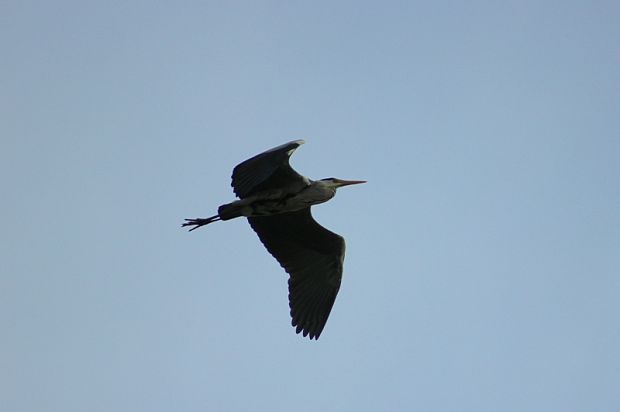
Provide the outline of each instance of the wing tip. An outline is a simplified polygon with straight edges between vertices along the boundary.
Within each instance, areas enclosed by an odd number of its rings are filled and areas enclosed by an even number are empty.
[[[291,156],[293,152],[303,144],[305,144],[305,140],[301,139],[299,139],[290,142],[282,146],[290,147],[291,146],[295,146],[293,147],[287,151],[287,155],[290,156]]]
[[[301,321],[293,317],[291,324],[295,329],[297,335],[301,333],[303,337],[307,337],[311,340],[318,340],[322,332],[325,325],[320,326],[318,325],[303,325]]]

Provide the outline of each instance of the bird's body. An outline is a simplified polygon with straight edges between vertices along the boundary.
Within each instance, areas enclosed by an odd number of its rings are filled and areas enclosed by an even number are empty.
[[[240,199],[218,207],[218,214],[204,219],[187,219],[183,226],[193,226],[190,231],[207,224],[220,220],[228,220],[239,217],[246,217],[264,245],[290,275],[289,284],[289,301],[293,326],[297,326],[297,332],[318,339],[328,318],[340,285],[345,247],[343,238],[319,225],[311,216],[310,207],[327,201],[334,197],[338,187],[361,183],[365,181],[348,181],[332,178],[313,181],[295,172],[289,165],[289,158],[296,148],[303,144],[303,140],[297,140],[277,147],[246,160],[233,169],[232,184],[234,191]]]
[[[245,198],[223,205],[218,208],[218,214],[222,220],[228,220],[239,216],[239,215],[247,217],[268,216],[277,214],[297,211],[318,204],[326,202],[335,196],[336,189],[322,181],[312,181],[307,179],[306,186],[287,191],[287,188],[266,190]]]

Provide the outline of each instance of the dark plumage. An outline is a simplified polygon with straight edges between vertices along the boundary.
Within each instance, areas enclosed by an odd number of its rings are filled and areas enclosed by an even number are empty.
[[[327,321],[341,283],[345,250],[345,242],[343,238],[319,225],[311,215],[310,206],[327,201],[334,196],[338,187],[361,183],[365,181],[347,181],[331,178],[314,181],[300,175],[289,164],[290,155],[305,141],[296,140],[264,152],[241,163],[234,168],[232,176],[232,187],[239,200],[220,206],[217,215],[204,219],[187,219],[183,226],[191,226],[190,231],[218,220],[227,220],[242,216],[247,217],[250,224],[268,251],[274,256],[289,275],[289,303],[292,322],[297,332],[314,339],[318,339]]]

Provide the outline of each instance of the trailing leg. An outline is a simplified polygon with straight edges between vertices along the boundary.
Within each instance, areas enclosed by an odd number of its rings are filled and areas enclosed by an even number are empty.
[[[185,219],[186,222],[182,224],[182,227],[191,226],[195,226],[188,230],[192,231],[200,227],[208,224],[213,222],[221,220],[220,215],[216,215],[208,218],[205,218]]]

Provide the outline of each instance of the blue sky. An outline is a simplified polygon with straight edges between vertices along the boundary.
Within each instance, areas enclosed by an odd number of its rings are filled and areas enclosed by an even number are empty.
[[[0,246],[0,406],[6,411],[307,411],[311,410],[530,411],[616,411],[620,405],[620,252],[620,24],[620,5],[613,1],[335,2],[52,2],[6,1],[0,7],[0,113],[0,173],[3,225]],[[233,200],[229,177],[235,164],[266,149],[300,137],[308,142],[293,155],[292,165],[305,176],[369,180],[366,185],[342,189],[334,200],[313,210],[317,221],[348,239],[344,280],[321,340],[312,342],[295,334],[288,315],[286,276],[243,219],[224,222],[190,233],[179,228],[184,217],[210,216],[218,205]]]

